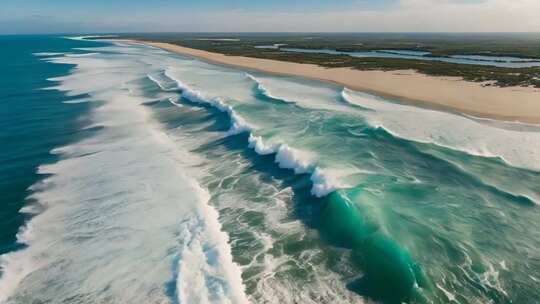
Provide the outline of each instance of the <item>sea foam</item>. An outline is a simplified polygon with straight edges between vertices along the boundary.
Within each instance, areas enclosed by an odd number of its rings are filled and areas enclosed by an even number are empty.
[[[294,101],[281,98],[278,97],[272,94],[272,93],[269,89],[265,87],[262,81],[258,78],[248,73],[245,73],[246,77],[252,81],[256,84],[257,91],[262,95],[270,99],[278,101],[285,103],[290,103],[290,104],[294,103]]]
[[[428,143],[482,157],[498,158],[513,166],[540,171],[540,132],[532,128],[526,128],[520,123],[512,130],[507,127],[499,126],[493,121],[488,124],[464,116],[389,102],[375,96],[367,94],[344,89],[342,93],[343,98],[352,104],[359,105],[373,111],[364,113],[373,127],[380,127],[397,137],[424,143]],[[508,125],[512,123],[504,122],[500,125]]]
[[[87,139],[53,150],[62,159],[57,163],[41,166],[39,172],[50,176],[32,187],[32,197],[40,208],[25,208],[26,212],[37,210],[38,214],[18,233],[18,241],[29,245],[25,249],[2,256],[0,262],[5,274],[0,279],[0,302],[58,301],[84,297],[91,302],[165,302],[174,295],[174,302],[191,303],[198,299],[207,303],[247,303],[240,270],[232,260],[227,234],[221,230],[217,212],[209,203],[209,194],[193,178],[197,173],[190,173],[190,166],[196,161],[190,153],[179,149],[154,120],[148,109],[143,105],[147,100],[139,91],[135,80],[144,77],[147,66],[140,66],[119,55],[114,60],[102,59],[90,55],[83,57],[60,57],[48,60],[56,63],[77,65],[71,75],[55,79],[59,83],[55,88],[72,95],[86,94],[88,99],[97,103],[91,115],[91,124],[102,127]],[[171,281],[175,282],[172,295],[161,292]]]
[[[308,173],[312,175],[311,179],[313,183],[312,194],[318,197],[323,197],[338,188],[331,182],[336,179],[327,178],[322,169],[318,169],[314,164],[314,160],[310,153],[293,148],[284,143],[269,145],[264,142],[261,136],[255,136],[253,128],[247,124],[241,116],[237,114],[231,106],[226,104],[223,99],[205,97],[203,93],[193,89],[165,71],[166,76],[176,81],[183,97],[193,102],[201,103],[210,105],[224,112],[228,113],[231,120],[231,127],[227,133],[230,135],[238,134],[242,132],[249,132],[248,147],[252,148],[257,153],[261,155],[275,154],[275,161],[280,168],[295,170],[293,171],[297,174],[304,174]],[[158,80],[154,78],[153,81]]]

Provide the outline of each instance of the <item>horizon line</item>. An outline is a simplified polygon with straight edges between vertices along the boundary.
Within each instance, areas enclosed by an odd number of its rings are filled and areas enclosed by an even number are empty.
[[[62,35],[115,35],[138,34],[540,34],[540,31],[528,31],[524,32],[510,31],[494,31],[476,32],[454,31],[404,31],[400,32],[388,31],[319,31],[280,31],[276,32],[266,31],[155,31],[130,31],[128,32],[64,32],[48,33],[44,32],[26,33],[2,33],[0,36],[22,36],[41,35],[45,36]]]

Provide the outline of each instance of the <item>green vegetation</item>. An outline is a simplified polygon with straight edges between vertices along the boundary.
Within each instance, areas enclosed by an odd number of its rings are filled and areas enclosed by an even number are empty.
[[[507,86],[531,86],[540,87],[540,68],[508,68],[479,65],[458,64],[445,62],[408,59],[380,58],[358,58],[345,55],[337,55],[310,53],[289,52],[277,49],[261,49],[254,46],[278,44],[287,44],[287,47],[315,49],[327,48],[342,51],[363,51],[383,49],[429,51],[434,56],[447,56],[457,54],[507,56],[540,59],[540,34],[424,34],[416,33],[392,34],[370,33],[300,34],[270,33],[264,34],[182,33],[142,34],[121,35],[125,38],[167,42],[187,47],[225,54],[314,64],[326,67],[350,67],[361,70],[395,70],[412,69],[425,74],[439,76],[457,76],[469,81],[484,82],[488,85]],[[231,40],[218,40],[226,38]]]

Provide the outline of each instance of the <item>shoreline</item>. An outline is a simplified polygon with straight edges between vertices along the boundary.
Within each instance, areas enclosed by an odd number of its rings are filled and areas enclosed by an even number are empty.
[[[408,70],[383,71],[379,70],[357,70],[349,68],[327,68],[316,65],[255,58],[238,56],[232,56],[184,47],[168,43],[133,40],[122,40],[115,41],[142,44],[158,48],[175,53],[191,56],[206,62],[237,68],[250,70],[284,76],[295,76],[329,83],[364,92],[395,99],[406,104],[425,108],[475,116],[481,118],[487,118],[511,122],[531,123],[535,124],[540,123],[540,89],[529,87],[503,87],[484,86],[480,83],[466,81],[458,77],[449,77],[431,76]]]

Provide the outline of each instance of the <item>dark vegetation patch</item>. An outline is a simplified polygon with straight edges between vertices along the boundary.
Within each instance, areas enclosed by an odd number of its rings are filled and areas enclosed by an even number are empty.
[[[411,69],[428,75],[439,76],[454,76],[461,77],[468,81],[481,82],[490,82],[486,85],[507,86],[532,86],[540,88],[540,67],[524,68],[509,68],[480,65],[460,64],[437,61],[429,61],[418,59],[374,58],[358,58],[345,55],[336,55],[312,53],[289,52],[278,49],[261,49],[254,46],[280,44],[286,44],[286,47],[313,49],[332,49],[340,51],[399,50],[429,51],[434,56],[471,55],[511,56],[512,57],[540,59],[540,34],[498,34],[404,33],[331,33],[197,33],[147,33],[121,35],[119,37],[151,41],[166,42],[192,48],[231,55],[270,59],[293,62],[315,64],[325,67],[349,67],[361,70],[402,70]],[[236,41],[224,41],[219,39],[239,39]]]

